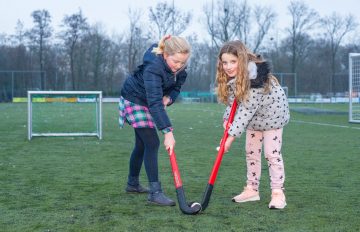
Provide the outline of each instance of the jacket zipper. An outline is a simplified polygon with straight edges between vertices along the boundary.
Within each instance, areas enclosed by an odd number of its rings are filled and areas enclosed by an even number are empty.
[[[186,68],[186,65],[185,65],[183,66],[182,66],[179,70],[174,73],[174,79],[176,83],[177,78],[177,74]]]

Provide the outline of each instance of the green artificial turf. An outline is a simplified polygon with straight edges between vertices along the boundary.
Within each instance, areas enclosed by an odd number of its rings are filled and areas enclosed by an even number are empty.
[[[283,143],[283,154],[285,162],[287,207],[283,210],[269,210],[270,192],[268,170],[264,158],[260,190],[261,200],[242,204],[232,203],[231,198],[241,192],[245,184],[246,174],[244,147],[244,138],[238,139],[229,152],[224,155],[208,208],[196,216],[183,215],[178,207],[161,207],[147,204],[147,195],[126,194],[124,190],[128,171],[128,159],[133,146],[133,130],[128,126],[120,130],[117,123],[117,103],[103,103],[103,140],[91,137],[41,137],[27,141],[27,104],[0,104],[0,231],[360,231],[360,201],[360,124],[347,123],[347,114],[317,114],[313,115],[291,112],[291,122],[284,128]],[[174,126],[177,159],[186,195],[188,201],[201,201],[217,153],[215,149],[223,135],[222,118],[224,106],[217,104],[183,104],[177,103],[167,109]],[[159,171],[164,191],[170,197],[176,200],[176,195],[168,155],[161,144],[159,155]],[[320,107],[346,112],[348,106],[344,104],[334,105],[324,104]],[[61,118],[55,121],[64,127],[73,127],[66,116],[62,122]],[[141,183],[147,184],[144,168],[141,173]],[[51,131],[51,122],[46,128]],[[64,114],[72,110],[65,108]],[[291,104],[291,108],[300,106]],[[46,117],[46,109],[42,115]]]

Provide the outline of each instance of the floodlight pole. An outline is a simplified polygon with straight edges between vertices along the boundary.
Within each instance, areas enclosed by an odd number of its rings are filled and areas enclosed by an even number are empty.
[[[14,95],[14,72],[12,72],[12,93],[11,98],[12,96],[11,100],[13,101]]]
[[[214,23],[213,19],[214,5],[214,1],[212,0],[211,13],[211,43],[210,60],[209,59],[210,67],[211,83],[210,85],[211,101],[214,102],[214,96],[215,74],[214,65],[212,65],[213,58],[214,54],[213,55],[214,45]]]

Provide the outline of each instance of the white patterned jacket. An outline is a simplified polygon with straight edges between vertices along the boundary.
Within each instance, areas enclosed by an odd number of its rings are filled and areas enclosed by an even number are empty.
[[[254,79],[251,78],[254,72],[250,70],[249,71],[251,82],[251,87],[246,102],[240,102],[237,109],[233,122],[229,130],[228,134],[239,138],[246,129],[258,131],[263,131],[277,129],[284,127],[289,122],[290,116],[288,103],[286,95],[283,89],[273,81],[272,82],[269,93],[265,94],[263,85],[270,73],[269,65],[266,61],[262,63],[256,64],[256,68]],[[228,105],[223,116],[224,120],[228,120],[229,115],[232,103],[234,99],[235,83],[235,79],[233,79],[228,82],[229,94],[229,98]]]

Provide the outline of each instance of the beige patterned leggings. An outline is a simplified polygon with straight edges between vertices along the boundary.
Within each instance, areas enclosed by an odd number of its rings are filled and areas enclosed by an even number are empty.
[[[264,151],[265,157],[267,161],[269,170],[270,182],[271,189],[284,189],[285,172],[283,160],[281,152],[282,142],[282,129],[283,128],[279,129],[264,131],[260,131],[246,130],[246,151],[247,173],[247,186],[251,186],[254,190],[258,191],[261,174],[261,160],[262,146],[264,146]]]

